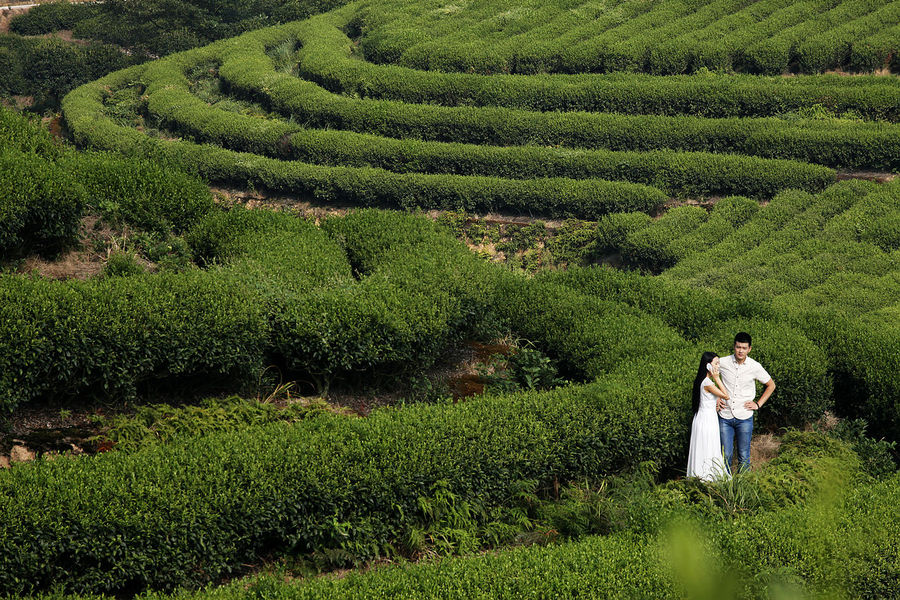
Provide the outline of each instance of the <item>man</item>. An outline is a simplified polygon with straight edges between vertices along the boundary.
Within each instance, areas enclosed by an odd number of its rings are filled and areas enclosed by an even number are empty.
[[[719,422],[720,439],[722,443],[726,468],[729,471],[736,442],[739,473],[750,469],[750,450],[754,416],[754,412],[762,407],[769,399],[775,388],[775,384],[768,372],[756,361],[748,356],[751,350],[752,339],[748,333],[740,332],[734,338],[733,354],[720,359],[719,369],[722,381],[730,398],[726,400],[720,398],[717,403]],[[758,400],[754,400],[756,393],[756,380],[766,386]]]

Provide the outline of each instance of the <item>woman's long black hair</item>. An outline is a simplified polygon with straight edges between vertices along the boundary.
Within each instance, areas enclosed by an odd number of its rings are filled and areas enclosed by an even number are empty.
[[[699,368],[693,384],[692,405],[692,414],[696,414],[699,409],[702,383],[709,374],[706,366],[715,358],[719,356],[713,352],[704,352],[701,358]]]

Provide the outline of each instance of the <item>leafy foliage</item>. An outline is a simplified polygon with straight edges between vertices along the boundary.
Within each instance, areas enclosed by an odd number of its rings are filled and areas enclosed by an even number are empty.
[[[0,63],[9,66],[0,72],[0,93],[7,95],[21,95],[34,96],[34,108],[57,107],[63,96],[76,87],[115,71],[140,62],[140,58],[122,53],[119,49],[109,45],[97,43],[85,45],[62,41],[58,39],[26,38],[15,35],[2,35],[0,39]]]

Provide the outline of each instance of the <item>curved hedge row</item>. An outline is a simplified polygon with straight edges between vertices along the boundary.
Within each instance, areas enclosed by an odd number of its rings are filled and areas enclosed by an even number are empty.
[[[183,231],[193,220],[206,213],[212,206],[212,199],[207,187],[197,180],[166,166],[141,159],[132,159],[100,153],[76,153],[54,142],[47,131],[5,108],[0,110],[0,137],[5,142],[0,154],[0,177],[7,192],[0,201],[0,260],[19,258],[35,253],[51,256],[76,243],[82,216],[90,208],[111,221],[123,221],[146,230]]]
[[[5,192],[0,199],[0,260],[39,251],[51,255],[74,242],[85,199],[85,193],[67,172],[54,162],[63,152],[53,141],[49,134],[23,117],[4,107],[0,107],[0,136],[4,141],[0,154],[0,185]]]
[[[638,193],[638,189],[623,185],[615,185],[602,179],[622,180],[654,186],[674,195],[728,194],[739,190],[754,197],[770,197],[783,188],[793,187],[816,191],[835,181],[835,173],[824,167],[791,161],[706,153],[581,151],[533,146],[502,147],[432,142],[376,136],[346,131],[310,129],[293,123],[244,115],[213,107],[190,94],[183,72],[185,65],[162,62],[149,67],[143,77],[148,112],[168,127],[197,139],[230,149],[315,164],[355,167],[372,167],[397,172],[420,172],[433,174],[472,175],[520,179],[549,178],[592,179],[587,184],[610,195],[625,196]]]
[[[323,415],[294,426],[274,425],[150,447],[130,454],[111,453],[86,460],[56,460],[0,472],[0,495],[6,516],[0,529],[0,591],[16,595],[61,587],[72,592],[112,592],[150,588],[169,590],[181,585],[197,586],[242,571],[244,564],[274,550],[279,554],[343,548],[364,559],[383,553],[414,522],[419,498],[427,496],[438,481],[444,481],[451,493],[489,508],[507,503],[517,483],[525,479],[566,480],[611,472],[644,459],[665,460],[683,444],[680,428],[673,425],[673,417],[685,404],[653,407],[639,400],[647,393],[671,394],[670,387],[659,381],[638,391],[625,379],[613,379],[589,386],[499,398],[485,398],[450,406],[421,405],[378,411],[364,420]]]
[[[455,6],[432,12],[420,6],[391,2],[366,7],[354,25],[361,34],[360,45],[368,60],[430,70],[485,73],[588,72],[638,71],[675,75],[704,68],[734,70],[777,75],[789,69],[807,72],[850,66],[879,69],[886,66],[897,49],[897,38],[878,45],[880,61],[853,63],[848,55],[856,45],[865,47],[871,33],[884,31],[896,24],[896,7],[888,0],[786,3],[782,0],[751,2],[739,0],[711,0],[689,3],[673,0],[651,4],[619,5],[604,11],[588,6],[569,7],[554,4],[511,8],[504,2],[487,2],[471,7]]]
[[[690,255],[708,250],[750,219],[759,208],[759,204],[745,197],[733,196],[718,201],[709,213],[701,207],[689,205],[673,208],[649,227],[630,232],[617,248],[622,254],[624,260],[630,265],[657,272],[673,266],[680,260]]]
[[[722,118],[575,112],[539,112],[502,107],[453,107],[382,100],[355,99],[334,94],[313,83],[276,71],[267,51],[309,37],[319,24],[354,17],[350,9],[326,17],[254,32],[105,78],[67,96],[63,112],[78,142],[131,153],[156,155],[212,180],[309,195],[320,201],[386,206],[518,211],[545,215],[596,218],[610,212],[634,210],[653,212],[666,200],[662,190],[676,196],[742,194],[765,199],[788,187],[817,191],[834,181],[834,173],[827,168],[797,163],[795,159],[848,168],[890,169],[899,167],[900,139],[894,124],[827,119]],[[149,138],[104,116],[105,85],[114,91],[140,80],[147,113],[179,133],[216,146]],[[231,92],[257,99],[291,121],[243,115],[214,107],[190,94],[185,72],[207,62],[220,63],[219,76]],[[871,90],[872,86],[848,83],[844,88],[835,83],[833,89]],[[785,90],[814,89],[816,85],[785,86]]]
[[[34,154],[21,152],[13,149],[1,149],[0,154],[0,186],[4,191],[0,201],[0,257],[9,258],[34,252],[51,255],[72,244],[76,238],[85,200],[83,189],[79,188],[69,173],[55,164]]]
[[[323,202],[350,202],[362,205],[439,208],[458,210],[508,210],[549,214],[575,214],[590,218],[618,210],[652,211],[663,203],[666,196],[660,191],[643,185],[591,180],[577,181],[559,178],[528,180],[513,180],[490,177],[397,173],[374,168],[330,167],[311,165],[295,161],[285,161],[190,142],[153,139],[129,128],[118,125],[102,114],[102,98],[107,85],[120,85],[136,78],[142,69],[137,68],[116,73],[81,88],[66,97],[63,106],[67,121],[78,143],[126,153],[157,157],[214,181],[259,186],[270,189],[310,195]]]
[[[124,53],[117,47],[96,43],[84,45],[53,38],[32,38],[13,35],[3,35],[0,39],[0,66],[4,67],[0,75],[0,92],[9,95],[21,95],[32,96],[37,108],[47,102],[57,102],[72,89],[114,71],[135,64],[139,59]]]
[[[484,264],[430,224],[407,216],[366,212],[327,222],[326,231],[292,217],[235,211],[223,216],[215,213],[197,223],[188,236],[200,257],[222,266],[176,274],[142,275],[81,282],[57,282],[13,276],[0,278],[4,314],[0,320],[0,385],[6,409],[62,389],[71,394],[89,392],[130,396],[141,382],[195,377],[248,381],[272,360],[313,378],[324,389],[334,377],[378,367],[402,369],[429,365],[450,341],[489,314],[493,284]],[[355,284],[344,252],[333,239],[341,239],[362,279]],[[390,250],[373,259],[382,245]]]
[[[291,28],[283,27],[252,33],[232,41],[232,47],[221,56],[220,76],[233,90],[260,101],[286,116],[291,115],[310,126],[346,129],[378,135],[494,145],[538,144],[619,150],[648,150],[664,148],[712,152],[734,152],[770,158],[788,158],[847,168],[865,168],[894,169],[899,164],[891,152],[898,139],[896,124],[837,122],[809,120],[788,121],[772,118],[736,118],[708,119],[690,116],[626,115],[599,113],[543,113],[497,107],[450,107],[431,105],[417,105],[385,100],[357,100],[332,94],[315,84],[274,70],[271,59],[263,53],[265,48],[283,40],[291,34]],[[301,30],[305,23],[294,25]]]
[[[568,391],[483,399],[454,406],[421,406],[378,411],[365,421],[324,415],[296,425],[271,425],[199,437],[165,446],[157,444],[132,454],[113,453],[92,460],[44,462],[0,473],[0,495],[14,509],[0,531],[0,547],[21,551],[18,564],[9,552],[0,555],[0,590],[17,594],[40,592],[56,581],[55,592],[139,591],[146,586],[171,591],[179,582],[194,587],[220,574],[238,575],[239,552],[251,561],[263,550],[267,555],[343,548],[372,555],[416,523],[417,503],[439,485],[460,501],[487,509],[508,502],[519,477],[549,478],[582,472],[581,458],[597,458],[597,443],[617,444],[616,433],[634,431],[636,424],[621,418],[631,398],[624,383],[620,387],[588,386]],[[772,581],[759,573],[802,573],[808,591],[850,590],[859,597],[885,597],[897,592],[897,560],[884,560],[896,547],[898,522],[890,508],[898,500],[898,477],[875,483],[862,479],[858,459],[847,446],[813,433],[787,436],[778,457],[743,485],[760,493],[765,509],[722,519],[688,483],[673,483],[628,499],[626,531],[580,541],[372,570],[339,578],[322,577],[300,582],[242,581],[203,591],[179,589],[172,598],[298,597],[395,595],[457,597],[490,574],[491,589],[550,592],[596,593],[598,589],[681,596],[691,579],[672,580],[681,569],[695,568],[716,580],[716,571],[700,568],[712,561],[722,565],[722,575],[764,592]],[[698,524],[705,534],[670,537],[672,524]],[[848,569],[845,550],[848,538],[854,540],[854,559]],[[515,567],[518,576],[498,579],[495,575]],[[753,565],[746,565],[747,552],[764,557]],[[31,493],[30,499],[9,493],[14,487]],[[675,544],[661,555],[659,543]],[[166,598],[162,593],[147,593],[143,598]],[[445,585],[450,576],[464,585]],[[28,532],[45,535],[42,543]]]
[[[900,563],[896,560],[900,530],[892,508],[900,498],[900,482],[895,478],[886,482],[859,487],[838,502],[834,509],[823,513],[818,504],[792,507],[770,513],[725,521],[706,521],[674,528],[668,535],[621,533],[559,544],[511,549],[503,552],[386,567],[334,577],[289,582],[268,575],[205,591],[147,595],[147,600],[243,600],[263,595],[294,600],[339,598],[470,599],[473,589],[486,591],[492,596],[539,600],[552,596],[685,598],[711,588],[721,590],[731,584],[753,597],[767,595],[775,582],[791,581],[791,589],[814,595],[844,594],[858,598],[882,598],[900,595]],[[848,540],[853,540],[853,560],[848,562],[836,548],[845,548]],[[746,565],[746,556],[759,556],[752,566]],[[724,572],[710,568],[710,564],[723,565]]]
[[[832,75],[787,78],[713,74],[677,77],[658,77],[638,74],[521,76],[499,74],[485,75],[418,70],[394,65],[369,63],[354,56],[354,42],[341,30],[357,24],[358,6],[351,6],[309,19],[315,25],[297,31],[301,46],[298,59],[299,75],[337,93],[368,98],[446,105],[502,106],[537,111],[570,111],[619,112],[633,114],[689,114],[707,117],[761,117],[791,111],[818,104],[837,113],[852,110],[867,118],[895,121],[899,119],[900,87],[893,78],[873,77],[848,78]],[[659,54],[670,60],[679,55],[698,51],[692,43],[675,38]],[[717,38],[714,43],[720,47],[723,41]],[[543,48],[537,43],[535,53]]]
[[[893,3],[868,0],[854,0],[839,3],[820,15],[781,31],[767,40],[762,40],[746,49],[745,54],[747,63],[754,71],[766,74],[778,74],[785,71],[793,64],[806,72],[818,72],[847,65],[849,50],[856,42],[861,42],[873,30],[885,29],[896,24],[897,8]],[[875,68],[882,68],[889,65],[881,64]]]

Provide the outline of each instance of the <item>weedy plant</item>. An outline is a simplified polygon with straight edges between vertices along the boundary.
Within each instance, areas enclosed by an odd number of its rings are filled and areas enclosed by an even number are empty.
[[[106,262],[101,273],[102,277],[123,277],[141,274],[145,271],[138,261],[136,253],[122,249],[120,250],[111,250],[108,255]]]
[[[476,368],[487,389],[496,393],[509,393],[521,390],[543,390],[550,389],[564,385],[569,382],[559,376],[556,364],[539,350],[533,348],[513,346],[508,354],[494,354],[484,363],[479,363]]]

